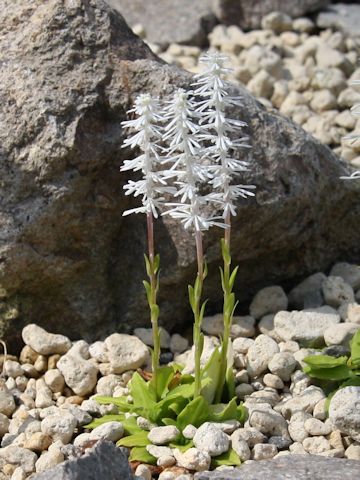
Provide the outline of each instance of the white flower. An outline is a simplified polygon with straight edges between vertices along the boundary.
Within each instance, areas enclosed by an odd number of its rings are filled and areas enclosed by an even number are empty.
[[[132,136],[126,139],[123,144],[123,148],[128,147],[134,148],[139,147],[142,152],[139,156],[132,160],[125,160],[120,169],[122,171],[126,171],[130,170],[142,172],[143,178],[137,181],[129,180],[124,189],[126,195],[142,196],[142,206],[125,211],[122,215],[127,215],[133,213],[152,213],[156,218],[158,215],[157,211],[161,206],[165,200],[162,195],[165,193],[170,193],[174,190],[166,185],[166,171],[156,170],[156,165],[160,163],[160,158],[158,154],[159,147],[157,142],[161,139],[162,133],[160,128],[157,124],[161,121],[162,117],[158,112],[158,102],[148,94],[141,94],[136,99],[134,108],[128,111],[128,114],[134,113],[138,116],[135,119],[122,122],[122,126],[135,132]]]
[[[205,216],[204,209],[207,202],[207,197],[200,194],[198,185],[210,178],[209,170],[207,166],[201,163],[202,149],[198,141],[200,129],[196,122],[197,116],[194,110],[195,104],[190,98],[190,94],[182,89],[178,89],[166,107],[164,119],[168,120],[165,130],[164,140],[168,141],[169,145],[168,151],[169,159],[173,164],[171,169],[176,177],[175,185],[179,188],[174,197],[180,197],[180,201],[166,204],[170,209],[164,213],[180,219],[186,229],[193,227],[197,231],[207,230],[213,225],[222,225],[217,218]]]
[[[223,217],[227,218],[229,214],[236,215],[236,200],[240,197],[254,196],[254,185],[231,185],[235,175],[248,170],[248,163],[234,158],[231,155],[234,149],[241,147],[250,148],[247,144],[247,138],[239,136],[237,140],[231,140],[229,133],[238,133],[247,123],[226,117],[226,108],[232,105],[241,105],[239,98],[229,95],[227,90],[228,84],[223,80],[223,76],[232,70],[224,66],[228,59],[225,55],[218,52],[211,53],[209,52],[200,58],[200,62],[206,65],[205,71],[195,76],[196,80],[193,86],[195,87],[194,95],[201,98],[197,103],[197,111],[201,116],[201,124],[206,133],[201,135],[201,139],[210,143],[207,152],[215,163],[210,169],[213,178],[210,182],[217,191],[208,195],[209,200],[219,204],[223,209]]]

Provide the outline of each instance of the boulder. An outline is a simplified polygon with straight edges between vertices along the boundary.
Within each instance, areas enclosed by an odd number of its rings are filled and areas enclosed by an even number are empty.
[[[227,24],[236,24],[245,29],[255,29],[260,27],[262,18],[269,13],[275,11],[279,11],[294,18],[299,17],[305,14],[317,11],[325,7],[331,3],[331,0],[299,0],[295,1],[279,0],[215,0],[215,11],[220,21]]]
[[[175,1],[153,0],[106,0],[107,3],[123,15],[128,24],[132,26],[139,24],[143,26],[145,35],[148,41],[162,45],[164,47],[172,43],[191,45],[204,46],[207,44],[207,35],[216,23],[216,19],[211,7],[211,0],[187,0]]]
[[[120,125],[137,94],[145,91],[164,96],[177,86],[188,87],[192,81],[189,73],[160,61],[142,41],[132,33],[122,17],[101,0],[30,0],[26,3],[3,0],[0,16],[0,93],[1,97],[0,150],[1,185],[0,196],[0,335],[14,349],[25,324],[34,322],[48,331],[91,341],[117,331],[130,332],[136,327],[149,326],[148,308],[142,285],[145,275],[143,253],[146,249],[146,222],[143,216],[122,217],[122,211],[137,205],[136,200],[125,196],[122,188],[129,174],[119,172],[120,164],[135,153],[121,148],[125,136]],[[346,182],[338,178],[351,172],[331,151],[289,120],[274,112],[268,112],[244,88],[233,86],[233,93],[242,96],[243,107],[234,107],[229,116],[247,121],[252,150],[246,154],[252,169],[239,181],[257,185],[256,199],[239,202],[238,215],[234,218],[232,238],[233,263],[241,265],[234,291],[242,302],[264,286],[285,283],[328,268],[336,259],[351,262],[359,258],[359,188],[356,182]],[[187,284],[195,278],[196,260],[193,236],[172,219],[165,216],[155,223],[156,250],[161,254],[160,320],[167,329],[180,328],[191,316],[187,300]],[[210,299],[208,314],[222,310],[222,299],[218,270],[221,257],[219,242],[222,232],[214,228],[204,238],[209,271],[204,296]],[[235,154],[244,159],[245,152]]]
[[[338,458],[329,458],[313,455],[287,455],[271,460],[266,460],[259,462],[253,462],[244,465],[231,471],[225,471],[203,472],[195,474],[195,480],[257,480],[260,478],[271,478],[271,480],[305,480],[312,478],[319,480],[351,480],[357,476],[360,468],[360,461],[346,460]]]
[[[33,480],[80,480],[84,479],[109,480],[132,480],[134,477],[132,473],[125,453],[111,442],[99,440],[93,448],[87,450],[83,456],[77,459],[67,461],[53,468],[33,476]]]

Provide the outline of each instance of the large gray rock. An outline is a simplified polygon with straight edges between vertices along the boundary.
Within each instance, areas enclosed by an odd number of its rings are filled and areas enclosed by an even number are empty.
[[[45,471],[38,475],[34,475],[33,480],[120,480],[132,480],[134,477],[132,473],[126,456],[121,449],[117,448],[112,442],[103,441],[99,440],[93,448],[87,450],[83,456],[77,459],[65,462],[51,469]]]
[[[215,0],[215,11],[221,22],[228,24],[236,24],[245,29],[252,29],[260,27],[262,17],[273,11],[279,11],[287,14],[294,18],[301,16],[307,13],[314,12],[330,4],[332,0],[298,0],[294,1],[282,0]]]
[[[195,474],[195,480],[258,480],[262,478],[268,478],[272,480],[306,480],[310,479],[315,480],[353,480],[358,477],[360,469],[360,462],[335,458],[328,458],[312,455],[289,455],[270,460],[257,461],[242,466],[234,471],[225,471],[203,472]]]
[[[106,0],[107,3],[121,13],[129,25],[141,24],[144,27],[147,40],[165,46],[171,43],[204,46],[207,42],[207,35],[216,23],[216,19],[211,7],[212,0],[175,0],[170,1],[166,0]]]
[[[0,335],[10,343],[19,339],[24,323],[37,323],[48,331],[91,340],[118,330],[129,331],[138,326],[148,325],[148,310],[141,282],[144,277],[143,254],[146,248],[145,219],[140,216],[121,217],[122,212],[137,202],[123,195],[122,187],[128,175],[119,173],[119,165],[135,152],[120,149],[124,138],[120,124],[137,94],[146,91],[163,96],[172,91],[175,85],[187,87],[191,81],[190,74],[160,61],[129,29],[121,16],[100,0],[30,0],[25,3],[3,0],[0,12],[0,106],[0,167],[2,172],[0,198]],[[338,258],[350,262],[359,258],[359,188],[355,182],[344,182],[338,178],[348,172],[347,167],[328,149],[290,121],[275,113],[268,113],[244,88],[234,88],[234,93],[243,96],[243,105],[228,114],[246,120],[252,147],[248,157],[252,171],[241,181],[257,184],[256,200],[240,202],[233,226],[232,251],[234,264],[240,264],[236,293],[242,301],[267,284],[279,284],[326,268]],[[191,318],[187,300],[187,284],[194,279],[196,261],[193,237],[170,217],[155,223],[156,248],[161,254],[160,320],[170,329]],[[206,281],[205,296],[210,299],[209,312],[220,309],[222,301],[218,270],[220,260],[219,231],[214,229],[204,239],[210,274]]]
[[[360,37],[360,31],[359,27],[360,21],[360,5],[354,1],[355,2],[349,4],[343,3],[337,3],[328,7],[328,8],[318,14],[316,23],[319,28],[330,28],[341,31],[348,36],[353,37]]]

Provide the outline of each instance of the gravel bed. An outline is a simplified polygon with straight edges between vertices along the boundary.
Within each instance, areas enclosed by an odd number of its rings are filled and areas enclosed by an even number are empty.
[[[337,263],[328,276],[320,272],[313,274],[287,293],[279,286],[266,287],[255,295],[249,307],[249,315],[235,317],[232,332],[237,396],[248,408],[249,418],[243,427],[236,420],[219,424],[208,422],[198,428],[188,425],[183,432],[186,437],[193,439],[194,447],[183,453],[167,445],[178,433],[177,428],[152,425],[142,419],[138,422],[148,433],[152,444],[147,448],[158,460],[159,480],[191,479],[196,472],[208,470],[212,459],[232,447],[244,463],[296,454],[343,458],[360,460],[360,413],[358,407],[360,400],[360,387],[348,387],[338,392],[331,401],[329,418],[325,408],[325,394],[301,369],[303,357],[325,350],[329,355],[340,356],[349,349],[348,340],[360,326],[360,270],[356,265]],[[93,419],[108,413],[118,413],[115,405],[99,405],[93,397],[99,395],[119,397],[128,393],[127,385],[135,369],[150,369],[150,359],[147,345],[151,345],[150,329],[136,329],[133,335],[115,333],[90,345],[83,340],[72,342],[66,336],[47,332],[34,323],[23,328],[22,334],[25,345],[18,358],[10,355],[3,362],[3,374],[0,380],[0,478],[17,480],[29,478],[66,460],[79,457],[100,438],[115,442],[125,434],[122,425],[113,421],[89,432],[83,427]],[[185,372],[193,371],[193,351],[184,337],[177,333],[171,335],[163,329],[161,338],[164,360],[185,364]],[[202,362],[206,361],[217,344],[222,329],[221,314],[204,318],[203,330],[206,334]],[[138,465],[136,474],[146,480],[151,479],[151,472],[146,465]]]

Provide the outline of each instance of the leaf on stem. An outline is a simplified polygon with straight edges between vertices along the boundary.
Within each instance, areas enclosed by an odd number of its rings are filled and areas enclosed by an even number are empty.
[[[231,259],[230,250],[223,237],[221,240],[221,247],[223,259],[225,264],[230,265],[231,263]]]
[[[148,433],[150,433],[146,431],[142,431],[126,437],[121,438],[117,443],[117,446],[132,447],[144,447],[152,443],[148,440]]]
[[[230,277],[229,282],[229,287],[231,291],[233,288],[236,277],[238,270],[239,267],[237,265],[233,270]]]
[[[211,463],[211,467],[214,468],[224,465],[231,466],[237,466],[241,465],[241,461],[239,456],[237,454],[233,449],[231,449],[226,452],[216,457],[213,457]]]
[[[147,450],[146,447],[134,447],[133,449],[132,447],[129,457],[129,461],[138,461],[143,463],[152,465],[156,465],[156,463],[157,459],[150,454]]]
[[[355,366],[360,367],[360,328],[354,335],[351,340],[350,343],[351,351],[350,362],[351,360],[351,365]]]
[[[145,254],[144,253],[144,257],[146,269],[147,274],[150,278],[152,275],[152,270],[150,261],[147,255]]]

